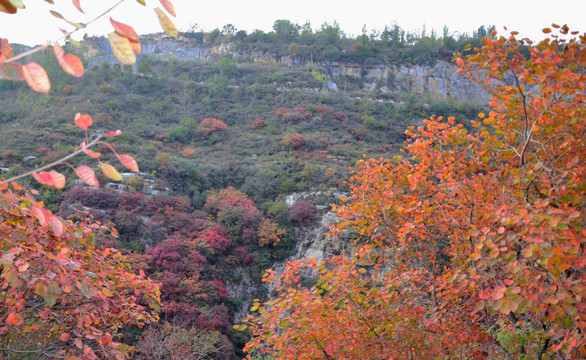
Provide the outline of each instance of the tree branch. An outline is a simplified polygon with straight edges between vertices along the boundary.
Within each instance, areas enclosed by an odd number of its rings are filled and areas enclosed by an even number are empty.
[[[37,172],[42,171],[63,163],[69,159],[74,157],[84,151],[81,148],[62,158],[40,168],[26,172],[26,173],[19,175],[13,177],[5,180],[0,181],[0,185],[6,184],[20,179],[28,176],[32,175],[33,172]],[[87,149],[99,142],[105,135],[98,135],[95,139],[86,146]]]

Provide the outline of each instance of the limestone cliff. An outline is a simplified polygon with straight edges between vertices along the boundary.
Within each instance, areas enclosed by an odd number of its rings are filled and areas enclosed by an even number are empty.
[[[341,80],[343,85],[343,77],[351,78],[362,82],[362,89],[368,91],[380,91],[384,93],[405,92],[411,92],[420,94],[427,93],[436,99],[443,99],[454,98],[460,101],[487,102],[489,98],[488,93],[478,85],[472,83],[456,73],[456,66],[446,61],[439,60],[433,65],[413,65],[409,66],[389,63],[326,62],[313,63],[326,71],[330,81],[329,90],[337,91],[336,81]],[[156,56],[165,59],[170,56],[179,61],[199,60],[204,61],[214,61],[221,56],[230,56],[235,59],[272,64],[282,64],[290,66],[305,66],[306,62],[293,56],[279,56],[268,51],[242,50],[232,43],[225,43],[217,45],[208,45],[185,37],[171,38],[157,34],[141,37],[142,52],[138,57],[138,62],[144,54]],[[105,61],[111,64],[117,63],[110,49],[107,39],[103,38],[91,38],[84,41],[84,53],[89,59],[89,68],[94,67]]]

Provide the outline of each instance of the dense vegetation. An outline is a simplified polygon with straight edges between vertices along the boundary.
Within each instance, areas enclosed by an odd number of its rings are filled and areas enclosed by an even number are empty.
[[[259,285],[264,270],[287,257],[295,241],[291,227],[297,225],[308,226],[316,212],[315,204],[300,200],[290,210],[283,200],[291,192],[321,191],[321,195],[312,199],[327,205],[335,200],[331,192],[343,190],[349,166],[365,154],[376,156],[392,154],[404,137],[404,127],[434,113],[455,114],[461,119],[472,117],[483,108],[478,105],[447,100],[435,100],[427,94],[393,94],[394,101],[378,101],[372,93],[362,91],[357,80],[348,85],[349,93],[325,91],[310,67],[260,64],[219,57],[213,62],[183,62],[143,55],[138,65],[138,73],[133,73],[130,67],[103,65],[87,70],[81,79],[61,75],[52,53],[40,53],[36,59],[52,76],[52,90],[46,96],[31,92],[24,84],[0,80],[2,142],[0,146],[2,166],[9,169],[5,178],[53,161],[72,152],[83,132],[71,122],[76,112],[92,113],[94,131],[99,132],[119,128],[124,134],[110,140],[118,152],[132,154],[140,166],[140,176],[126,177],[122,194],[113,188],[85,189],[70,180],[64,192],[41,185],[40,195],[46,206],[62,217],[72,216],[79,221],[80,211],[88,210],[93,220],[117,228],[118,238],[97,237],[98,247],[116,247],[126,254],[130,264],[161,284],[161,324],[147,330],[127,329],[124,342],[136,345],[136,357],[170,356],[189,347],[192,353],[203,351],[216,357],[231,358],[243,348],[246,337],[230,327],[244,300],[228,296],[227,289],[251,278],[255,291],[247,296],[261,298],[267,296]],[[104,174],[97,174],[102,186],[110,181]],[[64,166],[57,168],[69,177],[74,174]]]
[[[142,172],[120,175],[102,163],[96,180],[107,187],[90,188],[70,182],[62,192],[21,179],[21,185],[39,188],[28,193],[15,184],[0,187],[3,225],[2,276],[8,298],[2,310],[2,348],[9,358],[78,355],[84,358],[126,356],[131,349],[135,358],[235,358],[244,346],[252,358],[271,356],[298,358],[363,358],[367,353],[377,357],[469,356],[474,358],[573,355],[583,352],[583,320],[579,300],[583,297],[580,232],[582,203],[579,186],[582,172],[575,159],[584,153],[579,140],[583,83],[575,78],[583,45],[545,42],[531,48],[528,42],[497,37],[483,26],[471,36],[408,34],[397,25],[352,39],[345,36],[337,24],[324,24],[318,30],[277,19],[271,33],[237,31],[231,24],[207,33],[194,29],[181,35],[199,44],[223,44],[294,58],[301,66],[258,64],[247,58],[216,57],[212,62],[178,61],[172,56],[143,55],[136,69],[103,63],[84,72],[80,62],[55,45],[55,55],[40,52],[33,58],[52,75],[61,67],[76,78],[56,75],[49,93],[48,82],[27,84],[46,95],[32,93],[24,84],[0,79],[1,166],[7,178],[50,163],[76,150],[83,129],[101,133],[120,127],[123,135],[108,140],[118,152],[134,156]],[[484,82],[467,64],[478,66],[499,82],[516,78],[514,86],[486,84],[495,97],[487,118],[482,105],[435,99],[428,94],[363,92],[360,79],[348,78],[343,91],[328,91],[324,75],[313,61],[349,61],[363,63],[430,64],[437,60],[450,60],[454,51],[471,54],[465,43],[479,44],[484,36],[484,48],[466,62],[458,57],[458,67],[475,81]],[[333,233],[349,230],[356,239],[353,258],[334,257],[321,264],[311,260],[290,263],[283,274],[263,271],[289,256],[295,242],[293,227],[309,227],[317,214],[316,204],[331,205],[340,190],[353,192],[338,209],[343,221]],[[133,31],[114,21],[115,34],[107,36],[113,48],[123,41],[131,51],[116,58],[131,65],[137,52]],[[246,318],[253,332],[241,332],[234,318],[254,297],[259,316]],[[283,201],[286,194],[314,190],[313,203],[301,199],[290,207]],[[405,148],[411,158],[388,161],[405,139],[413,142]],[[155,9],[167,34],[177,33],[162,10]],[[104,161],[116,160],[105,143],[96,147]],[[66,179],[59,176],[41,182],[61,188]],[[276,282],[270,295],[259,285],[261,279]],[[347,167],[362,157],[371,157],[350,174]],[[521,83],[536,87],[536,96],[527,96]],[[300,269],[316,273],[319,279],[300,277]],[[534,111],[551,98],[555,101],[534,117]],[[107,260],[115,272],[102,271],[99,265]],[[68,178],[76,177],[68,167],[57,168]],[[479,112],[487,128],[472,120]],[[9,49],[2,43],[1,66]],[[114,311],[110,319],[99,320],[107,310]],[[123,185],[109,183],[109,178],[122,178]],[[26,65],[23,71],[39,70],[39,65]],[[174,16],[170,1],[160,2]],[[47,260],[45,267],[35,263],[37,257]],[[126,272],[126,261],[136,273]]]

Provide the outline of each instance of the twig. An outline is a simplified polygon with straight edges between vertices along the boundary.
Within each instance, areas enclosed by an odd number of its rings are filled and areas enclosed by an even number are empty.
[[[85,28],[92,23],[98,20],[110,12],[126,0],[120,0],[111,7],[95,18],[91,20],[82,27],[77,28],[67,33],[53,42],[56,43],[61,40],[67,39],[74,33],[81,29]],[[43,45],[38,46],[17,55],[9,58],[4,61],[4,63],[10,63],[24,58],[35,53],[46,49],[51,47],[50,42],[49,44]]]
[[[0,181],[0,185],[6,184],[31,175],[35,172],[42,171],[63,163],[67,160],[83,152],[81,148],[64,157],[42,167],[34,170],[29,171],[23,174],[15,176],[11,178],[4,180]],[[105,135],[98,135],[93,141],[86,146],[87,149],[99,142]]]

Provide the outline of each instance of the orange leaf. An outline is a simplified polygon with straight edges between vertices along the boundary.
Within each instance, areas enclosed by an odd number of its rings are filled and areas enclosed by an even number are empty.
[[[462,67],[464,64],[464,62],[462,58],[458,57],[457,60],[457,65],[458,67]]]
[[[28,84],[34,91],[47,93],[50,89],[50,83],[47,75],[45,71],[41,66],[34,62],[30,62],[22,67],[22,73],[24,78]]]
[[[61,333],[60,340],[65,342],[69,340],[70,336],[68,333],[63,333],[62,335]]]
[[[101,168],[104,174],[109,178],[115,181],[121,181],[122,177],[118,171],[112,166],[108,164],[104,163],[100,163]]]
[[[97,152],[95,152],[87,148],[86,145],[85,141],[84,141],[80,143],[80,147],[81,147],[84,153],[92,158],[99,158],[101,155],[101,153]]]
[[[6,319],[6,324],[9,325],[20,325],[24,323],[24,320],[21,314],[17,313],[11,312]]]
[[[58,45],[54,45],[54,52],[59,63],[65,72],[73,76],[78,77],[83,76],[84,72],[84,68],[82,63],[80,59],[76,55],[72,54],[68,54],[64,55],[64,50]]]
[[[109,131],[107,132],[107,136],[112,137],[114,137],[122,134],[121,130],[118,130],[114,131]]]
[[[12,5],[9,1],[5,0],[0,0],[0,11],[6,13],[13,14],[17,12],[17,8]]]
[[[162,27],[166,34],[172,37],[177,37],[178,33],[177,29],[173,23],[168,17],[161,9],[157,7],[157,8],[154,9],[158,17],[160,23]]]
[[[116,33],[131,40],[139,40],[139,37],[135,30],[130,26],[120,22],[118,22],[110,18],[110,21],[114,28]]]
[[[92,124],[92,119],[90,115],[77,113],[75,117],[75,124],[82,129],[87,131],[87,130]]]
[[[54,170],[47,172],[43,172],[39,173],[35,172],[32,173],[34,178],[39,182],[46,185],[60,189],[64,187],[66,180],[64,175]]]
[[[79,11],[82,13],[84,13],[84,12],[81,7],[80,4],[80,0],[72,0],[72,1],[74,5],[78,10]]]
[[[139,172],[139,169],[137,164],[135,160],[129,155],[120,155],[116,154],[120,162],[126,167],[130,170],[134,172]]]
[[[7,39],[3,38],[0,38],[0,54],[4,56],[5,58],[9,58],[13,56],[13,53],[11,48]]]
[[[160,2],[168,13],[175,17],[176,17],[176,14],[174,10],[173,4],[168,0],[160,0]]]
[[[136,57],[129,39],[124,36],[122,36],[115,32],[111,32],[113,33],[108,34],[108,39],[110,43],[112,51],[116,58],[121,62],[126,65],[133,65],[136,61]]]
[[[94,172],[90,167],[83,165],[75,169],[75,171],[77,175],[82,181],[88,185],[95,187],[99,187],[99,183],[96,177]]]
[[[138,54],[139,53],[141,52],[141,45],[139,40],[129,39],[131,47],[132,47],[133,52]]]

